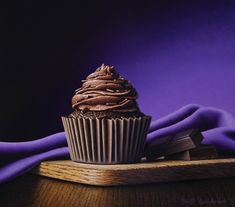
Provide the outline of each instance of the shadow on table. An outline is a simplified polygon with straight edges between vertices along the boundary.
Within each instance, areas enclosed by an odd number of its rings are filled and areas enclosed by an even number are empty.
[[[0,186],[0,206],[3,207],[26,207],[31,206],[36,207],[40,206],[47,207],[58,207],[62,206],[71,207],[76,206],[83,207],[83,206],[100,207],[125,206],[129,207],[134,206],[139,206],[143,207],[148,206],[216,206],[230,206],[235,204],[235,178],[191,181],[185,182],[163,183],[144,185],[109,187],[98,187],[73,183],[31,175],[25,175],[18,179]]]

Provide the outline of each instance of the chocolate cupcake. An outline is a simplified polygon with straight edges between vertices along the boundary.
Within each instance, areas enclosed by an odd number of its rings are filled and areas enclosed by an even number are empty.
[[[88,76],[83,82],[82,87],[76,90],[72,100],[72,108],[75,110],[70,115],[62,118],[71,158],[73,161],[89,163],[105,164],[130,163],[139,162],[143,154],[143,150],[148,129],[152,118],[143,114],[140,110],[136,101],[137,97],[137,93],[129,81],[126,80],[119,75],[114,68],[103,64],[96,71]]]

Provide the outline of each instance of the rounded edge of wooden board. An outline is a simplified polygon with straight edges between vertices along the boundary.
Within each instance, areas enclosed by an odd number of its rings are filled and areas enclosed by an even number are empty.
[[[227,159],[206,160],[180,161],[170,161],[148,162],[133,164],[104,165],[89,164],[73,162],[69,160],[63,161],[52,161],[42,162],[38,168],[33,172],[40,175],[63,180],[86,184],[102,186],[109,186],[122,185],[150,183],[163,182],[210,178],[230,176],[235,175],[235,158],[229,158]]]

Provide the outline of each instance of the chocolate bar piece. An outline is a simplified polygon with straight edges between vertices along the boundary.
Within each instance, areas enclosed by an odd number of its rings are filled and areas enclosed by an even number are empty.
[[[159,157],[166,156],[182,152],[195,148],[200,144],[203,139],[203,137],[201,133],[196,129],[189,129],[191,130],[184,131],[171,136],[159,138],[155,140],[154,145],[150,152],[146,152],[146,156],[147,160],[153,160]]]
[[[195,160],[210,159],[214,159],[218,157],[218,155],[217,151],[215,147],[211,145],[201,145],[197,147],[196,148],[174,154],[169,155],[165,157],[165,159],[172,160]]]

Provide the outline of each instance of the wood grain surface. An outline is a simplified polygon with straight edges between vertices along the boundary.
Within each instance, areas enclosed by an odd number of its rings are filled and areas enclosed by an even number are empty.
[[[0,186],[0,206],[3,207],[155,207],[159,206],[164,207],[183,207],[187,206],[192,207],[209,207],[213,206],[222,207],[227,207],[235,206],[235,178],[228,178],[204,180],[190,181],[163,183],[125,186],[103,187],[86,185],[69,182],[28,174],[10,182]]]
[[[67,160],[42,162],[39,166],[32,171],[33,173],[44,176],[63,180],[86,184],[102,186],[128,185],[133,184],[153,183],[160,182],[176,181],[200,179],[235,176],[235,158],[228,158],[224,159],[204,160],[182,161],[165,161],[145,162],[134,164],[105,165],[99,165],[78,163]]]

